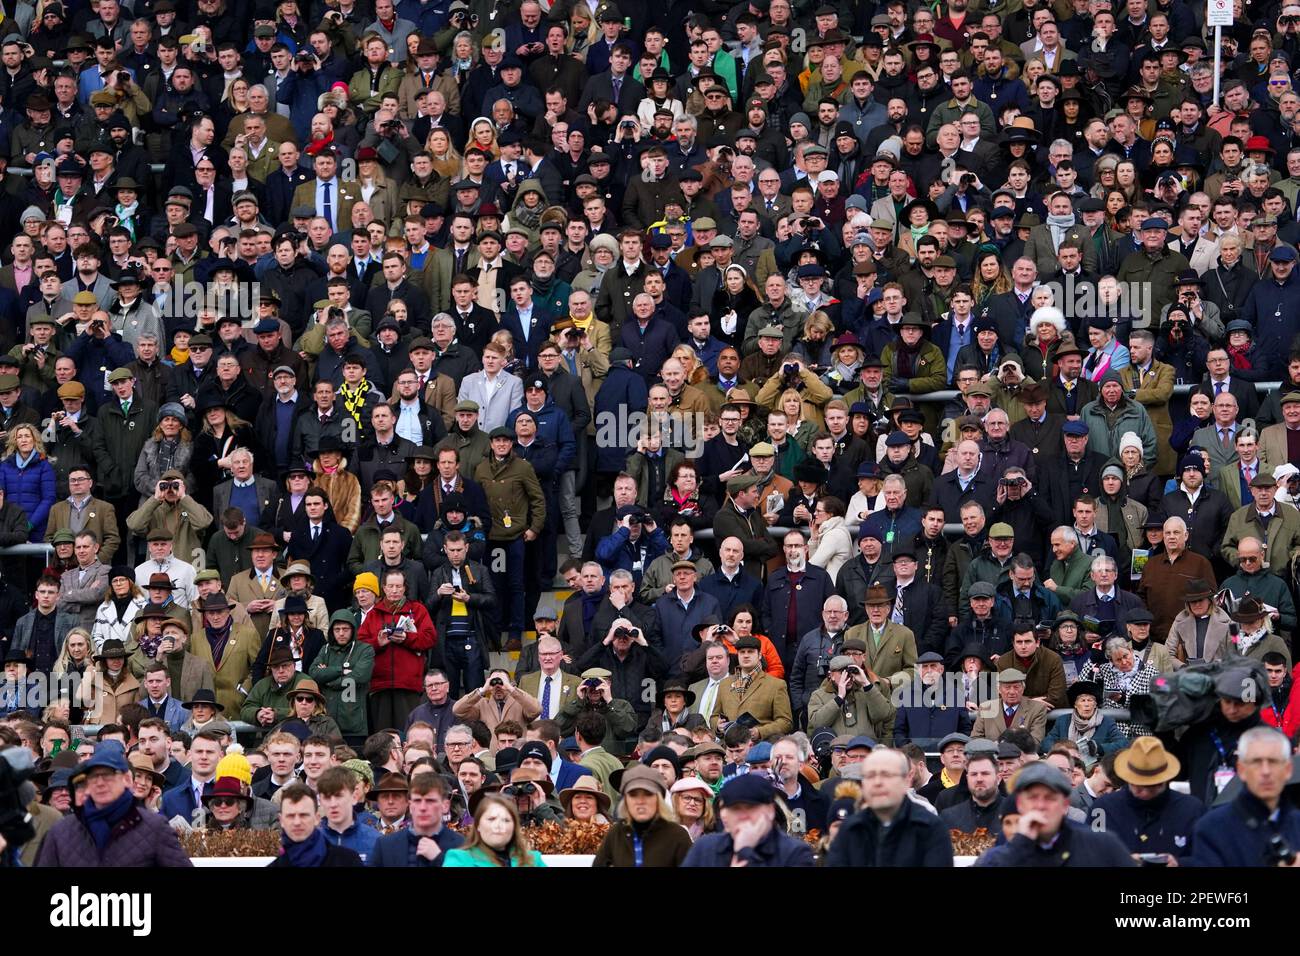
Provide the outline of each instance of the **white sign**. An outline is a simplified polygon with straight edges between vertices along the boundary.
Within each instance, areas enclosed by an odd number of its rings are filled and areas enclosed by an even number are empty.
[[[1207,0],[1207,7],[1206,26],[1232,26],[1234,22],[1233,15],[1233,5],[1232,0]]]

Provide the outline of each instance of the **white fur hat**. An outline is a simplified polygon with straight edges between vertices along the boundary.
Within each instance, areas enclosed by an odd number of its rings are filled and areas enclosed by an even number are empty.
[[[1034,331],[1041,322],[1049,322],[1055,326],[1059,334],[1064,333],[1066,328],[1065,318],[1061,310],[1052,306],[1045,306],[1037,309],[1031,314],[1030,329]]]

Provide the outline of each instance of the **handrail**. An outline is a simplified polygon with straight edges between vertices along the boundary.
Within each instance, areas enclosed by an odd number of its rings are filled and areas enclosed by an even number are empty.
[[[53,545],[45,543],[25,543],[22,544],[0,547],[0,556],[48,556],[53,550]]]
[[[960,397],[960,392],[954,389],[949,389],[919,394],[911,394],[904,396],[915,402],[931,404],[951,401]],[[1278,381],[1258,382],[1254,383],[1257,392],[1265,394],[1280,388],[1286,383]],[[1194,383],[1183,383],[1174,385],[1174,395],[1185,395],[1189,394],[1198,385]]]

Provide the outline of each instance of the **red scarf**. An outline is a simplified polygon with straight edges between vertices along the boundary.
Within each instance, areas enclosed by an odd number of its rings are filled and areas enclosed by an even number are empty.
[[[309,143],[305,150],[308,155],[314,156],[327,147],[331,146],[334,141],[334,134],[332,129],[328,136],[320,140]]]
[[[1246,371],[1252,370],[1253,366],[1248,354],[1250,346],[1240,347],[1241,348],[1229,346],[1227,350],[1231,359],[1233,369]]]

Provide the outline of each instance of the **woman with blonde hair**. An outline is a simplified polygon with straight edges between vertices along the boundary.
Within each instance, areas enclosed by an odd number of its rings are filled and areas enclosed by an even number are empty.
[[[365,147],[356,151],[357,173],[356,184],[361,193],[362,200],[368,204],[375,219],[386,221],[398,217],[399,205],[397,183],[386,176],[377,152],[373,147]]]
[[[696,351],[688,344],[682,343],[673,348],[672,357],[681,363],[686,374],[686,384],[697,385],[708,380],[708,371],[700,362]]]
[[[670,790],[672,805],[678,821],[686,830],[691,840],[695,841],[702,835],[715,832],[717,820],[713,806],[714,793],[711,787],[699,777],[689,776],[678,780]]]
[[[643,765],[634,765],[624,771],[620,787],[621,798],[617,810],[617,820],[607,833],[592,863],[592,867],[678,867],[692,847],[692,840],[686,829],[677,822],[674,811],[667,801],[664,782],[658,771]]]
[[[232,119],[249,111],[248,91],[250,85],[247,79],[240,74],[227,82],[217,110],[217,126],[219,131],[218,140],[229,126]]]
[[[195,489],[201,489],[210,503],[212,490],[218,484],[230,478],[230,454],[237,448],[255,449],[256,440],[250,425],[235,413],[218,394],[207,395],[200,404],[198,410],[203,422],[200,433],[194,440],[192,463]]]
[[[4,459],[0,463],[0,487],[6,498],[25,513],[31,530],[28,539],[31,543],[43,541],[49,513],[55,501],[57,481],[54,469],[46,456],[44,447],[36,426],[24,423],[10,427],[8,432]]]
[[[194,448],[192,436],[186,426],[187,414],[183,406],[173,401],[162,406],[158,414],[158,422],[150,438],[146,441],[136,465],[134,475],[134,486],[139,494],[146,497],[153,496],[163,473],[173,469],[180,471],[186,478],[187,487],[192,486],[191,465]]]
[[[52,674],[56,676],[76,674],[84,675],[88,670],[93,671],[93,647],[91,634],[86,628],[76,627],[69,630],[64,640],[62,648],[52,668]]]
[[[497,140],[496,127],[489,117],[481,116],[471,121],[467,143],[467,148],[476,147],[488,152],[493,160],[499,158],[500,150]]]
[[[426,148],[433,160],[433,169],[444,178],[454,181],[463,171],[463,157],[456,149],[447,130],[441,127],[431,129],[426,141]]]
[[[832,348],[832,334],[836,327],[825,312],[818,310],[808,315],[804,322],[802,335],[793,345],[792,352],[803,357],[807,365],[822,368],[831,368],[834,363]]]
[[[1027,89],[1030,99],[1034,99],[1037,81],[1040,77],[1048,72],[1045,63],[1041,58],[1035,57],[1026,61],[1020,79]]]
[[[523,867],[546,867],[540,854],[532,849],[524,834],[515,801],[493,793],[487,793],[482,796],[474,813],[470,832],[463,846],[446,851],[443,862],[444,868]]]
[[[138,615],[149,601],[135,581],[132,569],[124,565],[115,565],[109,570],[108,583],[102,602],[97,609],[91,636],[96,652],[102,648],[106,640],[115,639],[128,646],[133,640],[133,625]]]
[[[575,4],[569,16],[569,39],[567,45],[570,53],[581,60],[585,60],[589,46],[594,42],[598,32],[593,16],[585,4]]]

